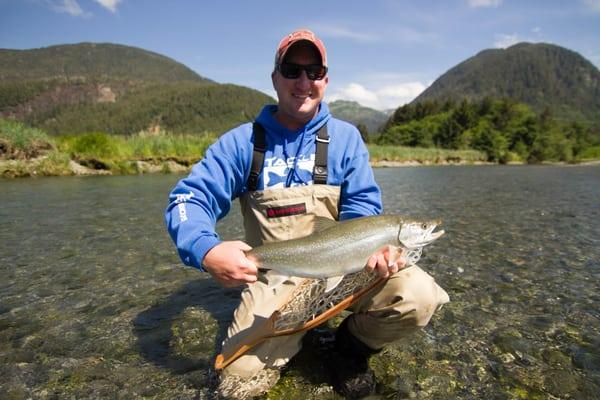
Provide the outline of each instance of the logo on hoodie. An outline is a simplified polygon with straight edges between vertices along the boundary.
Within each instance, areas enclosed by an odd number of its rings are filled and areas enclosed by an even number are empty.
[[[180,220],[180,222],[184,222],[187,221],[187,211],[185,206],[185,202],[189,201],[194,196],[193,192],[189,192],[189,194],[176,194],[176,198],[175,203],[177,204]]]
[[[295,186],[308,185],[312,184],[313,180],[313,171],[315,160],[315,154],[299,156],[297,160],[293,157],[289,157],[286,161],[284,158],[274,157],[265,159],[263,171],[264,188],[285,188],[286,182],[290,173],[296,175],[291,178],[291,187]],[[295,173],[292,171],[295,163]]]

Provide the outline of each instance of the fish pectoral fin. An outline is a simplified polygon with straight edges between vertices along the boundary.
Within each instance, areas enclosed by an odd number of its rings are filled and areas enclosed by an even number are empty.
[[[269,289],[275,289],[290,279],[290,276],[284,275],[281,274],[273,270],[271,270],[264,274],[264,281]]]
[[[340,275],[342,276],[336,276],[327,278],[326,281],[325,293],[329,292],[339,285],[339,284],[344,277],[344,275]]]

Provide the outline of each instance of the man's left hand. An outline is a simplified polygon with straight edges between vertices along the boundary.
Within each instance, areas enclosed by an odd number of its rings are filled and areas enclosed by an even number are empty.
[[[397,272],[405,266],[406,262],[404,258],[404,248],[395,248],[392,246],[385,246],[377,251],[369,258],[365,267],[365,271],[372,272],[376,270],[380,277],[387,278],[389,275]]]

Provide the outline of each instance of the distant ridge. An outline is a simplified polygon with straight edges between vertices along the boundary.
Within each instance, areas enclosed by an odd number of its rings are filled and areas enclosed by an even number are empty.
[[[116,134],[132,134],[147,129],[161,129],[177,133],[199,133],[204,132],[221,133],[239,124],[252,120],[264,104],[275,101],[268,95],[246,87],[220,84],[201,76],[186,66],[160,54],[133,47],[108,43],[79,43],[27,50],[14,50],[0,49],[0,117],[15,119],[44,130],[50,134],[65,134],[74,135],[89,132],[102,132]]]
[[[338,100],[328,103],[331,113],[337,118],[348,121],[356,125],[362,124],[367,127],[368,131],[372,133],[378,132],[385,123],[389,115],[385,113],[362,105],[355,101]]]
[[[108,43],[81,43],[51,46],[43,48],[26,50],[16,50],[0,49],[0,78],[2,82],[59,78],[68,79],[99,79],[103,78],[142,81],[164,82],[173,81],[211,81],[202,77],[184,65],[160,54],[134,47]]]
[[[596,124],[600,123],[600,71],[590,62],[578,53],[556,45],[541,43],[520,43],[505,49],[491,49],[485,50],[457,65],[445,73],[410,104],[414,104],[428,100],[478,100],[485,97],[498,98],[510,98],[527,104],[539,112],[549,109],[559,118],[569,120],[578,120]]]

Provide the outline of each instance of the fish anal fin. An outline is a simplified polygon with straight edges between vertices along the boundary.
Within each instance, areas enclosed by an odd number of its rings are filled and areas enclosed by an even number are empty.
[[[344,277],[344,275],[340,275],[342,276],[336,276],[327,278],[326,281],[325,293],[329,292],[339,285],[339,284]]]
[[[291,278],[287,275],[283,275],[273,270],[269,270],[264,276],[264,278],[267,283],[267,287],[270,289],[275,289]]]

